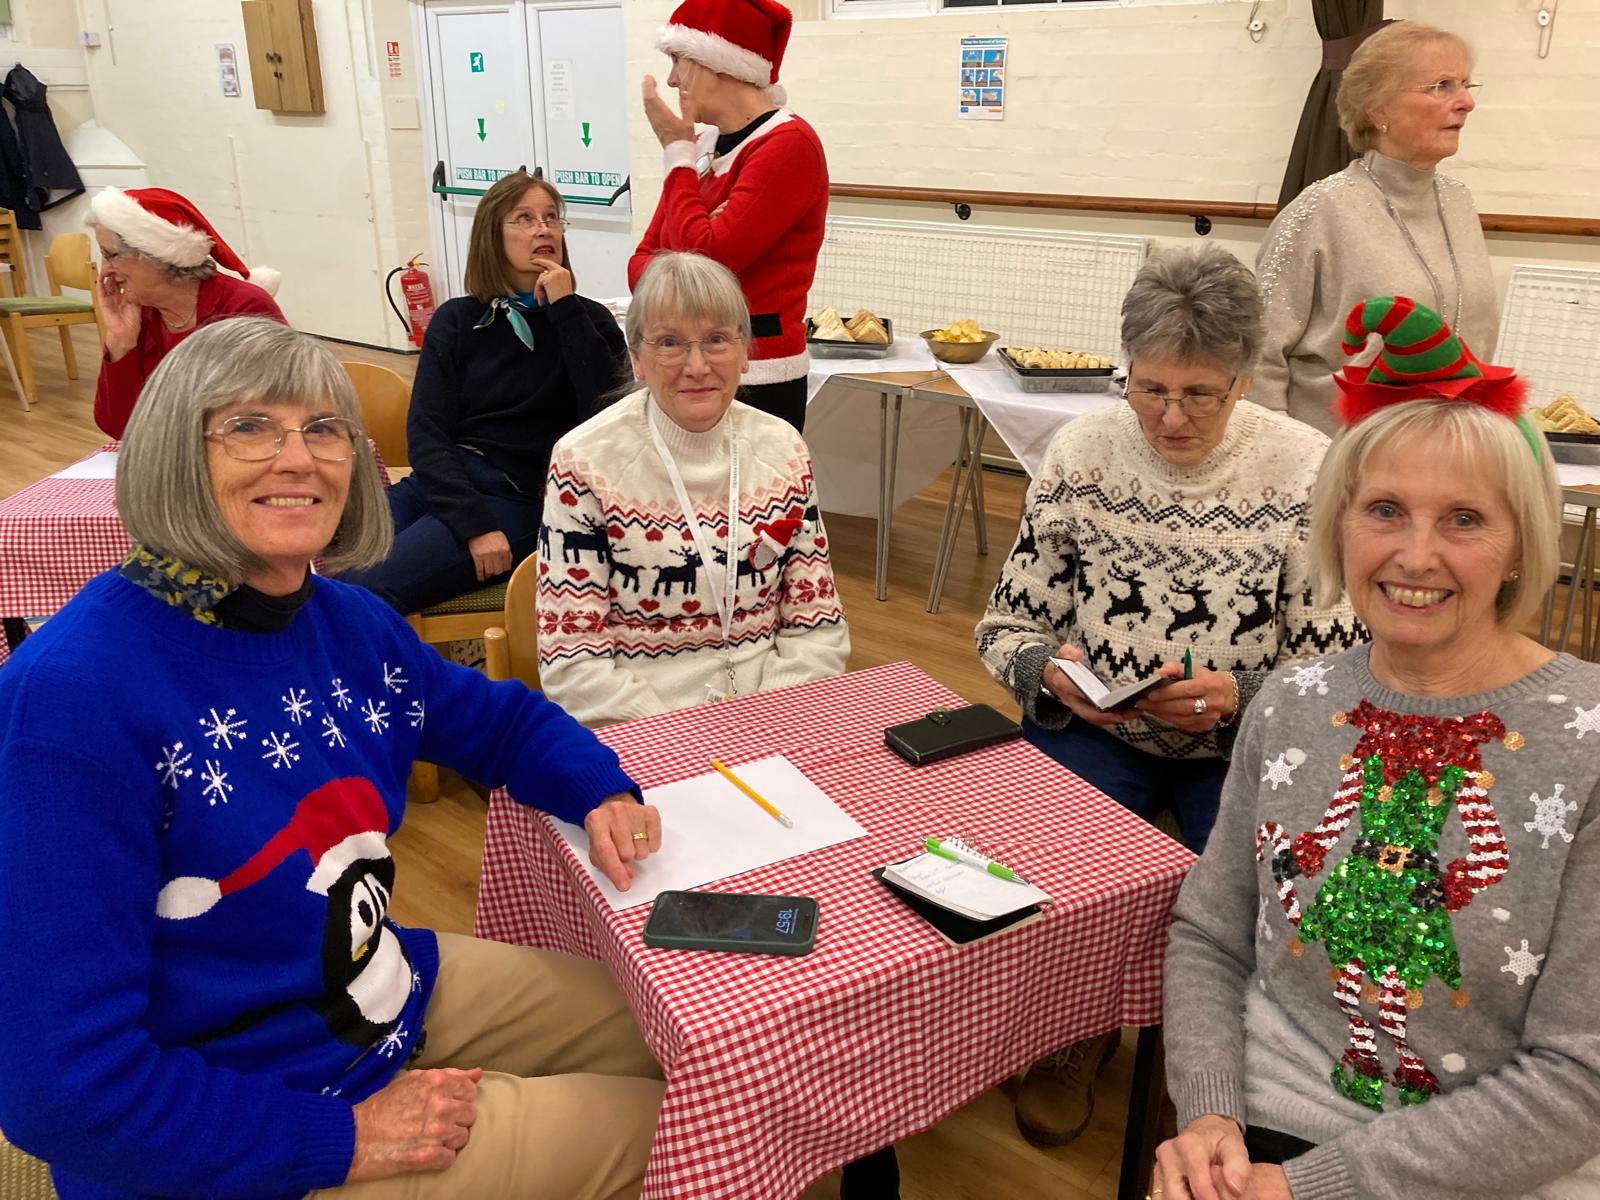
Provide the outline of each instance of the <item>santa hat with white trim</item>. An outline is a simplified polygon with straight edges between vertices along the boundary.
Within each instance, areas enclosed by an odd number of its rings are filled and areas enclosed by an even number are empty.
[[[108,185],[95,194],[90,203],[94,224],[107,228],[130,248],[150,258],[178,267],[196,267],[211,257],[220,266],[275,295],[282,277],[278,271],[265,267],[249,268],[217,233],[195,205],[180,194],[163,188],[119,189]]]
[[[773,104],[783,105],[787,95],[777,80],[793,22],[789,9],[774,0],[686,0],[673,13],[669,24],[658,33],[657,48],[669,55],[684,58],[716,72],[761,88]]]
[[[159,892],[156,906],[159,917],[175,920],[189,919],[205,913],[222,898],[260,881],[296,851],[305,850],[314,865],[305,888],[325,896],[353,862],[391,858],[386,839],[389,821],[386,806],[371,782],[361,777],[350,777],[330,781],[301,798],[291,819],[248,860],[218,880],[197,876],[181,876],[168,881]]]

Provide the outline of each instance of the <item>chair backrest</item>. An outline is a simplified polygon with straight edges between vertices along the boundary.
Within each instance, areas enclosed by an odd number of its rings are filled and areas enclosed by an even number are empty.
[[[10,264],[10,281],[13,295],[22,296],[27,294],[25,251],[21,232],[16,221],[15,212],[0,207],[0,263]]]
[[[530,555],[516,568],[507,584],[502,626],[488,630],[485,637],[488,674],[493,680],[518,679],[536,691],[540,687],[537,652],[537,618],[536,607],[538,578],[537,555]]]
[[[83,231],[59,233],[55,236],[45,257],[46,269],[53,295],[60,295],[62,286],[96,294],[97,272],[91,255],[89,235]]]
[[[402,377],[388,368],[371,364],[347,361],[342,364],[350,378],[360,401],[366,432],[377,445],[386,465],[392,467],[409,467],[406,435],[406,422],[410,399],[410,387]]]

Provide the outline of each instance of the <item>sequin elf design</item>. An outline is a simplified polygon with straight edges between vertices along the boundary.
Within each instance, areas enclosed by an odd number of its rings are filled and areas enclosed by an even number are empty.
[[[1479,746],[1495,740],[1514,752],[1524,741],[1490,712],[1446,718],[1393,714],[1363,700],[1351,711],[1334,713],[1333,724],[1364,730],[1352,753],[1340,759],[1344,773],[1332,803],[1314,829],[1292,838],[1275,822],[1263,822],[1255,838],[1258,861],[1270,859],[1280,903],[1301,936],[1290,941],[1290,953],[1303,954],[1302,938],[1326,944],[1336,1000],[1349,1020],[1349,1047],[1332,1069],[1333,1086],[1351,1099],[1381,1111],[1385,1078],[1376,1050],[1376,1033],[1359,1006],[1363,999],[1378,1006],[1379,1027],[1392,1040],[1398,1063],[1392,1079],[1403,1105],[1423,1103],[1440,1090],[1436,1076],[1407,1045],[1407,1012],[1423,1006],[1423,986],[1436,975],[1452,990],[1452,1003],[1460,1007],[1468,1003],[1450,918],[1506,874],[1509,854],[1489,792],[1495,780],[1482,764]],[[1359,835],[1302,914],[1294,879],[1320,873],[1327,855],[1359,812]],[[1469,842],[1468,855],[1440,866],[1437,849],[1451,806],[1459,811]]]

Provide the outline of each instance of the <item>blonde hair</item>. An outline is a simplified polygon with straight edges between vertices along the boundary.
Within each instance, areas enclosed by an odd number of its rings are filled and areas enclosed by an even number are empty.
[[[1343,551],[1344,523],[1366,464],[1374,453],[1399,444],[1416,443],[1432,455],[1453,456],[1472,465],[1460,474],[1493,486],[1497,480],[1513,518],[1517,540],[1516,579],[1503,583],[1496,597],[1496,615],[1501,626],[1517,630],[1535,613],[1558,575],[1562,493],[1546,446],[1535,456],[1520,425],[1502,415],[1469,402],[1420,399],[1382,408],[1336,436],[1324,458],[1313,489],[1310,542],[1311,580],[1316,605],[1325,608],[1336,604],[1345,590]]]
[[[1369,113],[1392,99],[1406,83],[1405,73],[1424,52],[1441,42],[1453,44],[1467,57],[1470,67],[1476,59],[1472,47],[1460,36],[1418,21],[1402,20],[1387,25],[1363,41],[1344,70],[1336,99],[1339,125],[1357,153],[1376,148],[1379,133]]]

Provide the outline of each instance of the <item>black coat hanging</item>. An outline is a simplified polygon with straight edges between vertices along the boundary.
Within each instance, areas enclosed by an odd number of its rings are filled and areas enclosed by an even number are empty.
[[[46,86],[19,62],[7,75],[0,93],[14,108],[18,140],[21,144],[26,171],[26,208],[42,212],[84,192],[82,181],[59,136],[46,101]]]
[[[0,207],[14,212],[19,229],[41,230],[42,224],[38,213],[27,205],[27,173],[25,159],[10,116],[0,104]]]

